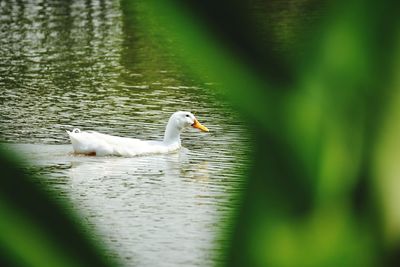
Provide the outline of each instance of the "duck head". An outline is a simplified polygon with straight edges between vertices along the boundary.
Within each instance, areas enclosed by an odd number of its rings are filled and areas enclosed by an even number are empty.
[[[180,133],[183,129],[191,127],[196,128],[204,132],[209,132],[208,128],[201,124],[192,113],[183,111],[178,111],[171,115],[171,116],[168,122],[165,133],[164,138],[164,142],[170,142],[179,141],[180,143]]]
[[[179,111],[177,112],[176,112],[170,117],[174,119],[176,124],[179,129],[189,128],[190,126],[194,128],[196,128],[204,132],[209,132],[208,128],[202,125],[196,118],[193,114],[189,112]]]

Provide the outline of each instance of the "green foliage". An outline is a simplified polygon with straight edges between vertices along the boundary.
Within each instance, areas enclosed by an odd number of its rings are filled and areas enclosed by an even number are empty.
[[[2,171],[0,182],[0,256],[0,266],[27,266],[48,267],[60,266],[113,266],[117,264],[103,256],[99,246],[91,242],[88,234],[82,224],[76,219],[74,214],[66,212],[66,207],[61,203],[55,203],[51,194],[34,182],[30,176],[24,173],[18,159],[7,150],[0,148],[0,163]]]
[[[399,131],[396,125],[398,80],[394,79],[399,69],[396,61],[399,50],[399,34],[398,5],[392,1],[367,2],[359,1],[337,1],[333,4],[324,6],[323,13],[306,32],[299,50],[286,51],[291,57],[272,50],[273,36],[267,24],[262,36],[255,30],[261,28],[253,18],[251,4],[264,5],[260,2],[220,1],[177,1],[165,3],[146,1],[141,7],[147,15],[143,22],[146,28],[159,30],[160,40],[168,41],[168,47],[178,54],[182,63],[188,67],[197,78],[215,82],[214,88],[224,95],[248,118],[249,128],[254,129],[254,144],[253,165],[247,177],[247,191],[243,196],[242,206],[235,218],[236,222],[231,238],[230,248],[222,257],[227,266],[385,266],[398,264],[400,224],[396,209],[398,184],[396,163]],[[303,6],[311,2],[302,1]]]

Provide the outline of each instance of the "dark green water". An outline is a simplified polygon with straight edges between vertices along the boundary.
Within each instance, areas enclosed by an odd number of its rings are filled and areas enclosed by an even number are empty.
[[[174,56],[159,48],[163,45],[150,42],[136,22],[126,18],[118,1],[39,1],[0,1],[0,131],[2,139],[31,163],[29,170],[46,176],[42,182],[56,188],[60,199],[69,201],[90,227],[99,233],[93,238],[109,245],[111,257],[118,257],[127,266],[212,266],[214,254],[220,249],[214,245],[222,224],[235,206],[234,193],[241,190],[240,170],[245,169],[249,146],[245,127],[238,119],[235,111],[215,99],[206,84],[193,81],[175,61]],[[184,149],[176,154],[134,158],[102,158],[73,156],[65,130],[75,127],[112,134],[147,139],[161,139],[168,117],[177,110],[192,111],[211,132],[206,134],[191,130],[182,135]]]

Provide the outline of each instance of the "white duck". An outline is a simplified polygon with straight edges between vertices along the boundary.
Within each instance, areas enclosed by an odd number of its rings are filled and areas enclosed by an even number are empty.
[[[138,139],[129,138],[109,135],[93,131],[80,131],[78,128],[67,132],[69,136],[75,153],[81,154],[103,156],[109,155],[128,156],[134,156],[166,153],[178,150],[181,146],[180,134],[182,130],[191,126],[205,132],[210,131],[198,121],[192,113],[188,112],[178,111],[171,116],[166,127],[163,141],[146,141]]]

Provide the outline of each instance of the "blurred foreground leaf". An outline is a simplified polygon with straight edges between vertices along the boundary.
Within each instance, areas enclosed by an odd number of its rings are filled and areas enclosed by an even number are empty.
[[[238,211],[228,250],[222,257],[225,266],[398,266],[400,262],[400,218],[397,206],[400,187],[397,159],[400,155],[398,118],[398,77],[399,67],[396,63],[400,50],[399,5],[394,1],[371,2],[352,0],[332,3],[324,8],[324,13],[309,30],[300,51],[291,51],[291,59],[273,52],[270,28],[264,28],[266,38],[262,39],[258,33],[259,21],[253,19],[250,6],[255,3],[262,6],[261,1],[171,1],[167,3],[148,1],[137,5],[147,16],[142,23],[152,32],[157,30],[157,41],[165,43],[200,80],[214,82],[214,89],[226,96],[247,119],[255,143],[252,166],[248,174],[246,191],[242,197],[242,205]],[[299,5],[309,5],[311,1],[300,1]]]
[[[22,170],[20,163],[11,152],[0,147],[0,164],[2,172],[0,184],[0,266],[27,266],[48,267],[95,266],[116,266],[115,262],[105,257],[102,253],[99,245],[92,242],[83,227],[74,214],[66,212],[66,207],[61,203],[56,203],[49,193],[41,188],[27,175]]]

